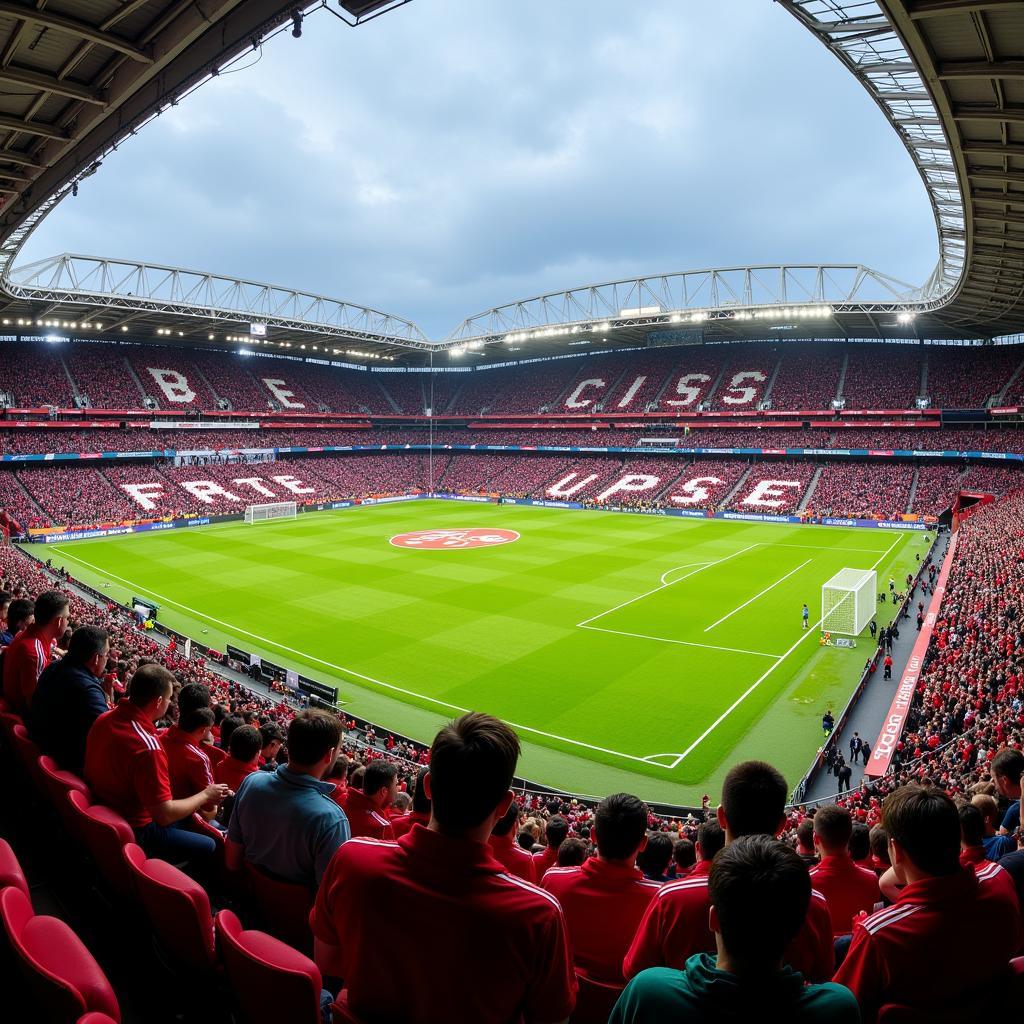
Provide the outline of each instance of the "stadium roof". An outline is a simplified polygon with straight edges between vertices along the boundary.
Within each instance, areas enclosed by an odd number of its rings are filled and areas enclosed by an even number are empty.
[[[455,356],[538,355],[574,345],[611,346],[752,338],[988,338],[1024,330],[1024,3],[970,0],[778,0],[859,79],[900,136],[923,178],[941,239],[939,263],[929,280],[917,288],[860,265],[743,267],[663,274],[577,288],[503,305],[468,318],[445,339],[431,343],[411,321],[339,300],[195,271],[93,257],[61,256],[12,271],[12,261],[34,225],[85,176],[96,171],[108,150],[264,38],[291,25],[294,12],[322,5],[271,0],[210,0],[201,7],[187,0],[53,0],[44,6],[20,0],[0,0],[0,281],[10,300],[0,310],[7,327],[94,324],[96,334],[129,331],[137,337],[174,335],[198,343],[235,344],[248,334],[251,321],[266,325],[271,343],[284,347],[301,342],[362,356],[425,358],[425,350],[455,349]],[[407,0],[342,4],[350,13],[371,16]]]

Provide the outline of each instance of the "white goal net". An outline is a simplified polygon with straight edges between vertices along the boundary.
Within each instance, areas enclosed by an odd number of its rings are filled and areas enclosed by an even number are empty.
[[[297,502],[281,502],[277,503],[260,504],[248,506],[245,510],[244,521],[249,524],[275,519],[295,518],[297,514]]]
[[[822,631],[852,636],[858,636],[868,625],[875,612],[877,600],[877,575],[875,571],[844,568],[822,586]]]

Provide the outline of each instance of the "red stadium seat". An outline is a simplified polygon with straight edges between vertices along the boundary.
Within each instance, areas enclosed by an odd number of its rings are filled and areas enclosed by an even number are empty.
[[[15,724],[11,731],[11,739],[16,758],[27,775],[38,788],[42,790],[42,782],[37,762],[42,755],[40,748],[30,739],[26,727],[22,724]]]
[[[77,1024],[117,1024],[117,1022],[106,1014],[101,1012],[89,1012],[78,1019]]]
[[[85,836],[79,829],[79,822],[67,798],[67,794],[72,791],[77,791],[86,799],[86,806],[92,802],[92,795],[86,783],[74,773],[61,769],[53,759],[46,755],[42,755],[37,762],[38,775],[44,791],[69,833],[81,842],[85,843]]]
[[[309,916],[314,900],[312,893],[304,886],[272,879],[253,865],[246,863],[246,873],[250,896],[264,929],[282,941],[307,954],[312,954],[313,939],[309,923]]]
[[[31,1019],[41,1021],[73,1021],[89,1011],[103,1012],[115,1022],[120,1022],[120,1011],[116,996],[103,971],[78,937],[64,922],[55,918],[35,915],[28,897],[15,886],[0,891],[0,916],[7,941],[31,989],[34,1012]]]
[[[606,1024],[613,1008],[624,986],[591,979],[584,975],[577,973],[577,980],[579,985],[576,1006],[570,1018],[571,1024]]]
[[[213,922],[208,894],[200,885],[171,864],[159,859],[147,859],[144,851],[135,843],[128,843],[122,850],[125,868],[134,883],[137,894],[163,950],[179,965],[204,973],[213,972],[217,965]]]
[[[11,846],[6,840],[0,839],[0,890],[9,887],[13,887],[22,891],[26,898],[30,898],[29,888],[20,864]]]
[[[219,946],[229,981],[247,1024],[276,1024],[284,1019],[291,1024],[320,1024],[322,981],[320,973],[313,961],[286,944],[263,932],[243,930],[238,918],[232,911],[224,910],[216,916],[216,927]]]
[[[78,827],[101,875],[112,890],[119,895],[131,899],[134,894],[130,879],[125,869],[122,850],[126,844],[134,842],[134,833],[126,821],[114,811],[102,805],[88,803],[87,799],[80,791],[72,790],[67,793],[67,800],[71,806]]]

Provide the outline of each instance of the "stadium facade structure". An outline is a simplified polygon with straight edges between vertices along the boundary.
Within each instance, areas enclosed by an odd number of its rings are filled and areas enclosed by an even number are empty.
[[[0,312],[7,327],[52,325],[68,331],[88,323],[91,337],[174,333],[194,344],[235,344],[254,322],[267,325],[267,343],[290,348],[289,338],[365,346],[346,355],[423,362],[440,352],[475,353],[486,360],[553,353],[573,341],[613,347],[759,338],[881,338],[986,340],[1024,330],[1024,94],[1020,42],[1024,35],[1024,6],[1017,4],[936,0],[841,2],[834,0],[780,0],[783,6],[822,41],[861,82],[900,136],[922,177],[936,219],[940,261],[920,288],[859,265],[738,267],[655,275],[570,289],[499,306],[467,318],[445,340],[431,341],[409,320],[341,300],[196,271],[69,254],[14,270],[13,261],[35,224],[84,178],[98,170],[106,154],[165,109],[290,25],[293,14],[323,6],[274,0],[218,1],[199,8],[166,0],[133,0],[111,14],[102,0],[80,0],[72,17],[11,0],[0,1],[0,82],[17,86],[0,113],[0,290],[8,297]],[[30,67],[23,57],[25,40],[38,37]]]

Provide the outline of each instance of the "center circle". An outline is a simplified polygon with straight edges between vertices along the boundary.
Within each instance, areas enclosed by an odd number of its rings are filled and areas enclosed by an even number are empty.
[[[397,547],[425,550],[449,550],[498,546],[514,542],[520,538],[520,533],[505,529],[470,528],[472,529],[440,529],[416,531],[398,534],[390,538],[390,544]]]

